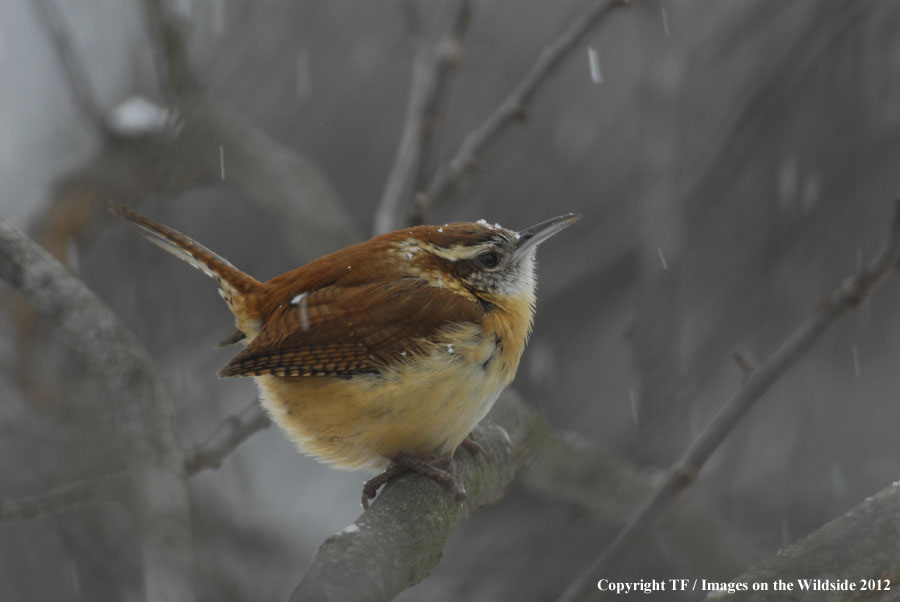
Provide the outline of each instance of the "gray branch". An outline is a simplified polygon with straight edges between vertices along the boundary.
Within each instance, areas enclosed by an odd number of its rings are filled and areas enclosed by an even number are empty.
[[[82,480],[61,486],[31,497],[0,502],[0,524],[34,520],[53,515],[65,513],[75,509],[91,505],[126,499],[129,480],[126,473],[116,473]]]
[[[152,362],[135,338],[119,321],[111,310],[62,265],[27,237],[0,217],[0,277],[19,290],[34,306],[40,316],[57,327],[63,338],[79,355],[91,375],[98,380],[110,400],[117,400],[115,408],[123,438],[130,446],[127,464],[131,476],[131,499],[140,521],[145,595],[146,600],[188,601],[193,599],[191,529],[183,456],[176,427],[173,403]]]
[[[425,201],[432,206],[442,203],[455,193],[470,174],[478,169],[480,158],[488,146],[511,126],[525,120],[530,103],[537,92],[562,63],[596,26],[602,22],[618,7],[627,4],[629,0],[600,0],[557,39],[543,50],[529,71],[491,115],[465,137],[460,147],[452,159],[439,169],[429,184]]]
[[[268,428],[271,424],[271,420],[263,410],[258,400],[254,400],[239,414],[230,416],[224,420],[206,440],[194,447],[186,453],[185,464],[185,469],[188,476],[192,476],[206,469],[218,469],[226,457],[247,439],[255,433]]]
[[[805,594],[808,598],[823,602],[833,602],[865,599],[872,602],[892,602],[897,600],[900,577],[897,560],[900,556],[900,487],[896,484],[874,495],[842,516],[822,527],[803,540],[772,556],[742,575],[727,580],[736,583],[765,583],[769,585],[768,591],[752,592],[738,592],[726,596],[709,595],[707,601],[726,599],[733,602],[772,602],[800,598],[798,579],[838,581],[846,579],[857,587],[855,591],[819,591]],[[882,586],[889,586],[889,590],[873,588],[861,593],[860,580],[870,581]],[[773,585],[777,580],[794,585],[791,591],[775,591]]]
[[[655,494],[638,508],[633,517],[599,558],[579,575],[558,600],[567,602],[583,599],[594,590],[595,576],[607,573],[615,561],[655,525],[659,518],[683,492],[693,485],[704,465],[721,443],[762,396],[797,360],[804,356],[825,331],[843,315],[865,303],[896,270],[900,256],[900,200],[894,203],[894,214],[886,244],[877,257],[844,282],[842,286],[823,299],[815,309],[785,341],[769,357],[746,376],[739,389],[669,471],[662,484]]]
[[[412,223],[422,223],[424,204],[416,199],[422,194],[436,154],[437,138],[441,119],[441,115],[452,73],[460,62],[465,37],[471,18],[471,0],[459,0],[454,20],[448,33],[432,47],[426,42],[419,43],[414,62],[407,111],[396,156],[374,219],[375,234],[391,231]]]
[[[172,106],[180,107],[189,102],[196,96],[202,93],[202,89],[190,65],[187,50],[186,36],[184,32],[186,24],[174,14],[167,0],[141,0],[140,4],[143,11],[144,20],[153,51],[154,62],[158,78]]]

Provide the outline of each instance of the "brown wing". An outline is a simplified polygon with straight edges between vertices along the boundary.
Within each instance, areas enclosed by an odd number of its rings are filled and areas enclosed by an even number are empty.
[[[244,376],[270,374],[282,376],[346,376],[377,372],[379,367],[401,359],[404,354],[414,352],[420,343],[443,327],[453,323],[481,321],[483,310],[477,302],[468,300],[455,293],[431,286],[420,280],[408,279],[349,287],[330,286],[297,295],[278,307],[266,321],[256,338],[220,372],[220,376]]]

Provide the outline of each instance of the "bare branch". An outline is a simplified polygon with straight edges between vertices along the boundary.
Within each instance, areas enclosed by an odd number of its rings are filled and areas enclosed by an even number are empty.
[[[640,506],[632,518],[598,559],[575,579],[558,600],[566,602],[583,599],[593,590],[594,576],[606,573],[611,565],[652,527],[663,512],[687,489],[695,482],[706,461],[762,395],[799,359],[805,354],[826,330],[841,316],[865,303],[896,270],[900,256],[900,201],[896,201],[892,223],[887,241],[881,253],[868,265],[846,280],[842,286],[823,299],[812,313],[742,384],[738,390],[670,470],[655,495]]]
[[[893,602],[897,600],[896,584],[900,578],[900,565],[896,562],[900,555],[900,538],[896,527],[900,522],[900,486],[895,483],[816,531],[803,540],[771,556],[754,568],[737,577],[731,577],[729,581],[737,583],[773,583],[778,580],[794,584],[794,593],[798,590],[797,579],[826,579],[831,582],[846,578],[856,585],[856,591],[823,591],[807,594],[811,599],[832,601],[864,599],[875,602]],[[727,600],[737,602],[772,602],[784,600],[791,594],[771,588],[767,591],[740,591],[727,596]],[[859,580],[872,580],[876,586],[860,594]],[[712,594],[706,600],[723,599]]]
[[[8,501],[0,502],[0,524],[32,520],[67,512],[90,505],[125,499],[129,484],[128,474],[124,473],[116,473],[108,475],[77,481],[31,497]]]
[[[464,41],[471,19],[471,0],[460,0],[453,22],[447,34],[432,47],[426,43],[420,43],[415,57],[406,117],[393,167],[390,173],[374,220],[376,234],[398,229],[407,224],[422,223],[424,204],[415,201],[424,191],[429,174],[433,171],[436,154],[436,142],[441,123],[441,115],[452,73],[460,62]],[[414,23],[412,16],[409,22]]]
[[[173,12],[167,0],[140,0],[148,33],[153,50],[156,69],[162,87],[171,106],[182,106],[202,91],[190,64],[187,52],[187,45],[184,33],[184,25]]]
[[[439,170],[429,184],[425,201],[433,206],[444,202],[463,184],[468,175],[477,170],[481,156],[487,147],[512,125],[524,121],[531,101],[540,88],[570,54],[584,39],[592,29],[602,22],[618,7],[627,4],[628,0],[600,0],[583,16],[566,30],[558,39],[544,49],[527,74],[488,118],[466,136],[454,157]]]
[[[55,5],[53,0],[33,0],[31,4],[40,26],[49,38],[68,84],[74,102],[86,119],[98,133],[105,136],[109,133],[108,127],[103,112],[96,102],[85,65],[80,61],[78,53],[74,49],[62,19]]]
[[[186,454],[185,463],[185,469],[188,476],[192,476],[206,469],[218,469],[225,458],[247,439],[255,433],[268,428],[272,424],[270,419],[263,410],[258,400],[254,400],[239,414],[230,416],[217,426],[215,431],[202,443],[194,447]]]
[[[119,400],[115,412],[123,438],[129,445],[128,468],[131,475],[131,499],[140,521],[145,595],[147,600],[189,601],[193,599],[191,529],[183,457],[178,439],[173,403],[151,360],[132,335],[119,321],[111,310],[62,265],[27,237],[0,217],[0,277],[22,292],[43,319],[56,325],[63,338],[83,360],[89,373],[97,379],[109,398]]]

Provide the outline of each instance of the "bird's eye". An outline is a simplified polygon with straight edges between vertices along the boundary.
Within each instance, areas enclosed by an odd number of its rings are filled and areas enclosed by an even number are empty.
[[[496,252],[492,251],[481,252],[477,257],[477,259],[481,265],[485,268],[490,269],[497,267],[499,263],[499,258]]]

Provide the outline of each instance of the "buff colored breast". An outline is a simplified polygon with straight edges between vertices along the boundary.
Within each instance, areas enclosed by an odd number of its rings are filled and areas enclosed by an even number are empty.
[[[464,324],[443,332],[417,356],[387,368],[381,374],[355,376],[349,379],[329,377],[284,377],[265,375],[256,377],[264,406],[274,420],[289,434],[301,451],[339,468],[380,470],[401,451],[421,457],[450,455],[490,409],[503,389],[514,377],[531,322],[530,317],[523,322],[512,315],[494,311],[494,317],[480,325]],[[531,302],[526,302],[517,310],[531,314]],[[523,324],[515,330],[510,327],[515,324]]]

